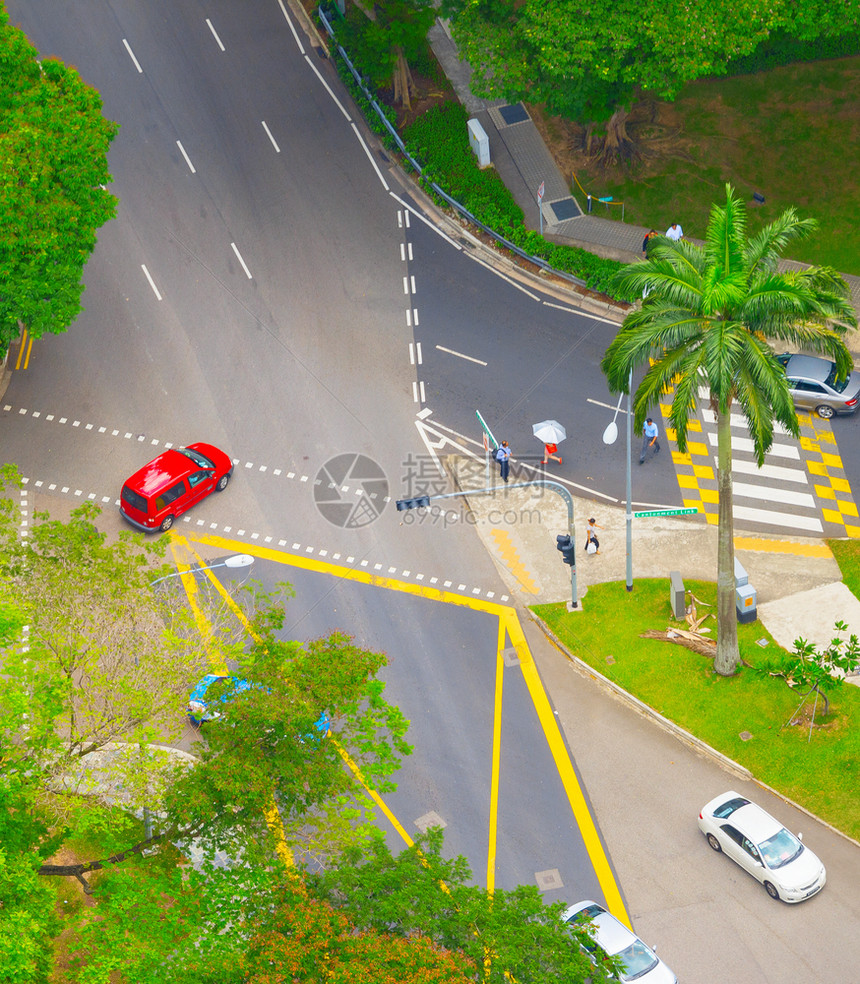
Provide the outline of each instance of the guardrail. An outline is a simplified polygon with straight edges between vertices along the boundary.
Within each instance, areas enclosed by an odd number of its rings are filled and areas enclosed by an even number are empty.
[[[482,222],[460,203],[443,190],[436,182],[426,181],[430,188],[442,199],[469,222],[491,237],[502,246],[543,270],[579,286],[586,287],[585,281],[568,273],[558,270],[541,258],[528,253]],[[337,40],[333,27],[321,5],[317,10],[319,18],[340,56],[344,61],[355,81],[400,151],[419,175],[423,177],[423,170],[419,162],[413,157],[367,86],[364,79],[353,64],[347,53]]]

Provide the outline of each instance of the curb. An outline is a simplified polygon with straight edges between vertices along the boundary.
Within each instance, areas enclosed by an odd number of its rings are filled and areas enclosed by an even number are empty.
[[[653,721],[666,732],[695,750],[710,757],[720,766],[743,780],[750,781],[853,845],[860,847],[860,842],[773,787],[760,780],[746,768],[714,748],[704,741],[660,714],[647,704],[634,696],[570,652],[540,617],[526,607],[525,612],[577,672],[591,679],[645,717]]]

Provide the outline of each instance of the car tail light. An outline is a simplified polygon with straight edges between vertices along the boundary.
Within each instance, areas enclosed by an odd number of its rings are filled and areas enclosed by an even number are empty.
[[[854,399],[847,401],[846,400],[845,406],[847,407],[851,407],[855,406],[860,398],[856,397]]]
[[[703,812],[700,812],[699,817],[699,819],[703,819]]]

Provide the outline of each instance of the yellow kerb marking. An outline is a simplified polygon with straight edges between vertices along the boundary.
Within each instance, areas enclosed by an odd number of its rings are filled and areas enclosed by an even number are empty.
[[[834,489],[828,486],[816,485],[814,487],[816,495],[817,495],[821,498],[826,499],[835,500],[836,496]]]
[[[847,501],[838,501],[837,505],[843,516],[847,516],[858,517],[858,512],[857,507],[853,502]]]
[[[811,475],[828,478],[826,467],[823,462],[818,462],[807,460],[807,468]]]
[[[700,442],[688,442],[687,446],[689,454],[694,455],[708,457],[710,453],[708,447],[704,444]]]
[[[842,458],[838,455],[826,453],[822,453],[822,460],[825,465],[830,468],[836,468],[843,469]]]
[[[719,494],[717,490],[712,490],[702,489],[700,492],[702,501],[706,503],[718,504],[719,500]]]
[[[832,558],[833,554],[826,543],[814,542],[779,540],[772,540],[750,537],[734,537],[734,547],[738,550],[787,554],[818,558]]]
[[[820,453],[820,448],[818,443],[811,438],[804,436],[800,436],[800,442],[801,448],[806,451]]]
[[[491,528],[491,534],[496,544],[502,559],[509,570],[517,579],[525,590],[536,595],[540,593],[540,588],[534,581],[522,561],[514,545],[510,535],[507,531],[497,528]]]
[[[700,479],[705,479],[714,480],[714,471],[711,466],[703,465],[693,465],[693,471],[695,476]]]
[[[678,475],[677,478],[680,489],[697,489],[698,487],[697,480],[695,476]]]
[[[830,480],[832,488],[840,492],[851,494],[851,491],[849,483],[846,479],[835,477],[831,477]]]
[[[839,524],[844,524],[844,520],[841,514],[837,511],[822,508],[822,515],[826,521]]]

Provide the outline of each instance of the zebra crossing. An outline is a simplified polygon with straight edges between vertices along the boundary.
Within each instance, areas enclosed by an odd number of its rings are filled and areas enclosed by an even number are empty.
[[[773,445],[760,469],[756,463],[753,444],[743,414],[731,414],[731,430],[734,516],[737,526],[748,525],[758,531],[785,534],[833,537],[860,537],[860,518],[844,469],[830,422],[808,413],[798,413],[801,434],[798,441],[779,425],[775,425]],[[677,450],[676,435],[669,422],[670,404],[660,403],[667,439],[673,444],[672,453],[684,507],[698,507],[710,524],[718,523],[717,440],[715,414],[708,407],[708,393],[703,389],[695,417],[690,420],[686,454]]]

